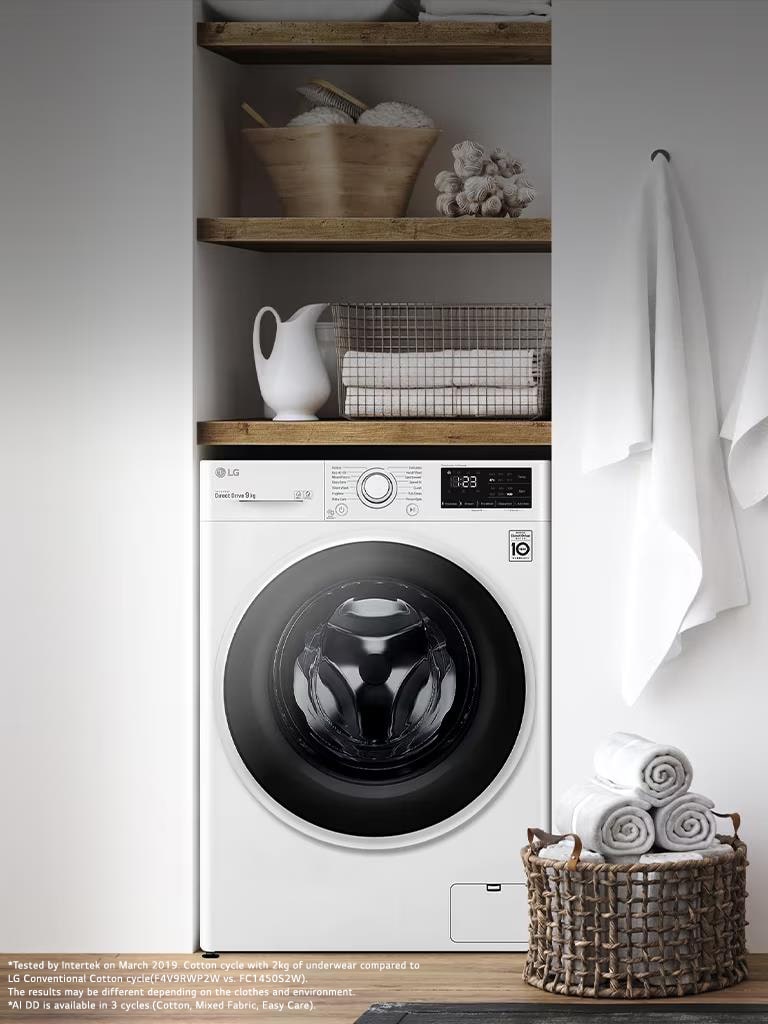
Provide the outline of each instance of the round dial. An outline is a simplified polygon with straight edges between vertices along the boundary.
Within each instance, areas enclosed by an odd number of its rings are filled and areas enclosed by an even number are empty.
[[[396,482],[390,474],[381,469],[371,469],[362,474],[358,481],[358,493],[362,501],[370,507],[384,507],[392,502],[396,494]]]

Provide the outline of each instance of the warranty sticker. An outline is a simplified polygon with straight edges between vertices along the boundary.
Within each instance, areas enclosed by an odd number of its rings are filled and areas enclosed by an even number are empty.
[[[533,562],[533,530],[509,530],[509,560],[512,562]]]

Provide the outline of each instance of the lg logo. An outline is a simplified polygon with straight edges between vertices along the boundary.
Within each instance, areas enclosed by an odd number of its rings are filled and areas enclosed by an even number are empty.
[[[239,477],[240,473],[239,468],[229,469],[224,468],[226,467],[216,467],[215,474],[218,478],[223,478],[227,476]]]

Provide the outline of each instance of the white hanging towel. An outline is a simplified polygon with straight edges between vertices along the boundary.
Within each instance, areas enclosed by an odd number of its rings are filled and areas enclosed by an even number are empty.
[[[626,620],[622,690],[627,704],[633,704],[662,663],[679,653],[681,634],[714,618],[719,612],[748,603],[748,596],[720,445],[709,345],[700,281],[686,218],[665,157],[655,157],[631,226],[631,234],[613,262],[615,279],[604,283],[609,306],[604,328],[596,339],[591,383],[595,391],[586,412],[584,468],[591,471],[633,457],[639,482],[636,516],[631,539],[631,568],[626,580]]]
[[[728,458],[728,467],[731,486],[742,508],[748,508],[768,497],[768,280],[766,280],[751,347],[739,386],[722,428],[721,435],[732,442]]]

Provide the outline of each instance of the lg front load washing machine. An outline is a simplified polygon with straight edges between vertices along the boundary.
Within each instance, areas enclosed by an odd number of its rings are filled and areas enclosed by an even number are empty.
[[[527,938],[526,894],[519,853],[529,826],[549,823],[549,464],[545,461],[407,459],[365,456],[307,461],[206,461],[201,468],[201,946],[209,951],[412,951],[524,949]]]

